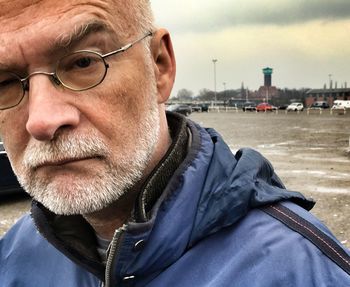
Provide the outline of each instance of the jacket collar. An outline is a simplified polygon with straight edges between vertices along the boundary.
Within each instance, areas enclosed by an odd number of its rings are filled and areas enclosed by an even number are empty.
[[[186,121],[184,117],[175,113],[167,112],[167,119],[172,141],[171,146],[152,172],[144,184],[138,197],[135,203],[134,216],[135,222],[147,222],[150,218],[150,213],[153,207],[163,192],[172,176],[186,156],[186,155],[191,144],[191,139],[189,136],[189,132],[186,126]]]

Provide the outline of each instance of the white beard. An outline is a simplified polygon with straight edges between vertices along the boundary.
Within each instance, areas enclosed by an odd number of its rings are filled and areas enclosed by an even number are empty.
[[[25,151],[23,164],[19,169],[14,168],[20,183],[30,195],[54,213],[63,215],[80,214],[88,214],[102,209],[115,201],[132,187],[137,182],[141,179],[143,173],[153,154],[159,135],[159,120],[158,107],[153,94],[154,102],[144,118],[140,120],[138,130],[134,131],[137,135],[133,146],[115,156],[110,151],[99,135],[97,131],[92,131],[83,135],[72,132],[63,133],[52,142],[30,141]],[[77,176],[68,174],[61,179],[53,178],[42,178],[35,173],[36,167],[46,162],[63,160],[69,158],[86,158],[89,157],[97,157],[102,159],[103,168],[96,171],[89,171],[90,176],[83,175]]]

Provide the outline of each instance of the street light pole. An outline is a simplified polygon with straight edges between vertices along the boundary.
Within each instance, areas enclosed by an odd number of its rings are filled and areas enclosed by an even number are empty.
[[[225,104],[227,99],[226,94],[226,82],[223,82],[224,92],[224,102]]]
[[[269,88],[267,85],[266,89],[267,87],[266,92],[266,101],[268,104],[269,100]]]
[[[329,89],[332,89],[332,74],[330,74],[328,75],[329,79]]]
[[[214,104],[216,107],[217,103],[217,98],[216,83],[216,64],[218,60],[217,59],[213,59],[212,61],[214,66],[214,98],[215,96],[214,100]]]

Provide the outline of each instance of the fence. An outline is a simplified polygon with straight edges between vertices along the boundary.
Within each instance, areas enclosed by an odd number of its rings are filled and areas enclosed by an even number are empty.
[[[255,111],[257,110],[249,111],[243,111],[243,110],[236,107],[218,106],[210,106],[208,110],[208,112],[214,113],[213,112],[219,113],[224,112],[229,113],[227,112],[244,113],[264,113],[285,114],[305,114],[309,116],[310,115],[327,115],[327,114],[336,116],[339,115],[350,116],[350,109],[323,109],[319,108],[315,109],[308,108],[303,110],[304,111],[296,111],[278,110],[278,109],[270,111],[260,112]]]

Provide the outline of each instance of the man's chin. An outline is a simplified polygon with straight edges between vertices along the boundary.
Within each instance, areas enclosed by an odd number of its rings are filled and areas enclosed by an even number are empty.
[[[115,190],[109,189],[100,190],[101,188],[90,187],[80,188],[59,184],[50,183],[50,185],[45,187],[37,187],[35,188],[31,187],[27,192],[37,201],[44,205],[48,209],[54,213],[60,215],[75,215],[80,214],[80,215],[92,213],[99,211],[118,199],[120,195]]]
[[[47,196],[43,201],[42,198],[35,198],[34,196],[34,199],[41,203],[48,209],[52,212],[58,215],[81,215],[93,213],[97,212],[102,209],[106,207],[108,203],[91,204],[90,202],[84,202],[80,201],[78,205],[75,201],[67,201],[62,199],[56,198],[58,199],[51,200]]]

